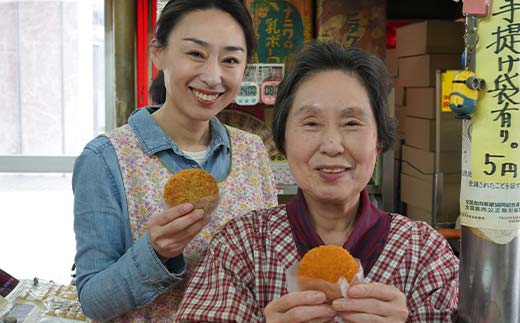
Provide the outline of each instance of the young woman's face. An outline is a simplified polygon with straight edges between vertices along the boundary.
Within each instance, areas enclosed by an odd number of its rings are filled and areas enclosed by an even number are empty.
[[[154,48],[152,57],[157,68],[163,70],[167,95],[165,105],[170,106],[191,119],[199,121],[205,121],[210,119],[232,102],[241,84],[247,60],[246,42],[244,33],[240,25],[229,14],[217,9],[210,9],[201,11],[193,11],[182,18],[170,33],[167,48]]]
[[[377,136],[377,125],[366,90],[359,80],[350,73],[335,70],[320,72],[302,81],[295,93],[294,101],[288,116],[285,134],[285,149],[290,169],[298,185],[302,190],[306,197],[322,203],[344,204],[357,201],[359,194],[366,186],[373,172],[377,156],[381,151]]]

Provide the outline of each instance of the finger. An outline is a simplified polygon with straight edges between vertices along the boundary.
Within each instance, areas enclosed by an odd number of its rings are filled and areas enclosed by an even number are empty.
[[[344,317],[343,313],[351,314],[354,313],[358,313],[370,315],[374,315],[379,317],[407,319],[408,311],[406,305],[406,301],[384,301],[374,298],[350,299],[343,298],[335,300],[332,304],[332,308],[339,313],[342,313],[342,317]],[[349,320],[353,318],[348,315]]]
[[[309,305],[293,307],[287,312],[283,316],[283,322],[326,322],[330,320],[336,316],[336,311],[334,311],[330,305],[326,304],[322,304],[318,305]]]
[[[178,230],[178,227],[172,229],[176,231],[170,233],[172,239],[177,240],[185,240],[187,239],[191,241],[209,222],[211,218],[208,214],[203,214],[201,218],[197,220],[180,230]],[[202,213],[204,211],[199,209]]]
[[[398,289],[392,286],[379,283],[371,283],[367,284],[359,284],[351,286],[348,290],[348,296],[352,298],[376,298],[383,301],[392,301],[401,296],[402,292]]]
[[[277,312],[287,312],[292,308],[297,306],[308,305],[315,305],[324,303],[326,301],[326,297],[324,293],[319,291],[295,291],[287,294],[269,303],[266,307],[266,311]]]
[[[348,323],[346,322],[365,323],[377,323],[381,322],[381,323],[385,322],[385,323],[389,322],[388,318],[387,318],[380,316],[367,313],[351,312],[347,312],[345,313],[338,313],[338,316],[342,318],[343,322]]]
[[[182,231],[172,234],[167,234],[163,232],[161,238],[157,239],[156,243],[157,247],[156,252],[160,253],[160,255],[169,257],[170,258],[174,257],[182,253],[185,247],[201,230],[209,222],[210,218],[209,216],[205,216],[193,224]]]
[[[153,217],[155,223],[161,226],[165,225],[171,222],[176,219],[181,217],[192,211],[194,208],[192,204],[190,203],[185,203],[178,205],[167,209],[167,210],[162,213],[158,215]]]
[[[204,210],[200,209],[195,209],[181,217],[178,217],[166,224],[161,228],[163,233],[163,234],[167,235],[172,236],[184,231],[192,225],[205,218]]]
[[[378,300],[373,298],[353,299],[346,299],[342,298],[333,301],[332,306],[333,309],[339,312],[346,312],[350,313],[354,312],[365,313],[371,313],[384,316],[391,313],[393,305],[393,303],[386,302]]]

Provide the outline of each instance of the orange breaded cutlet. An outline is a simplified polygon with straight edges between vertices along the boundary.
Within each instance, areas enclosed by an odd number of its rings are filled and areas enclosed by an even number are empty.
[[[307,252],[301,260],[297,272],[297,276],[300,277],[320,279],[336,284],[341,276],[345,277],[350,284],[353,278],[359,270],[358,264],[350,253],[342,247],[333,245],[324,245],[312,249]]]
[[[188,202],[193,204],[203,199],[212,199],[216,202],[218,195],[218,184],[210,173],[198,168],[188,169],[179,171],[172,175],[165,186],[163,196],[165,201],[170,207]]]

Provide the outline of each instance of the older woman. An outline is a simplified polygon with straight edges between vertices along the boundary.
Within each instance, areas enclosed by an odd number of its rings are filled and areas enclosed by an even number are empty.
[[[299,55],[292,70],[281,83],[276,101],[273,128],[275,140],[279,150],[287,156],[289,166],[299,188],[296,198],[286,205],[253,212],[230,221],[213,240],[200,265],[196,270],[181,305],[178,319],[190,321],[288,322],[327,321],[338,316],[349,322],[451,321],[457,305],[458,275],[458,261],[444,238],[425,222],[414,222],[398,214],[390,214],[376,208],[369,200],[366,187],[372,174],[378,154],[391,147],[395,125],[387,113],[387,97],[390,82],[386,68],[380,59],[359,49],[342,47],[334,43],[316,43]],[[339,298],[328,304],[323,293],[316,291],[287,292],[285,271],[301,258],[308,249],[326,244],[343,246],[362,262],[366,283],[355,285],[348,290],[349,299]]]

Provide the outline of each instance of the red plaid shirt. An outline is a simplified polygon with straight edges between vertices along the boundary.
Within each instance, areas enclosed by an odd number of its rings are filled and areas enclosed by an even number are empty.
[[[218,322],[264,322],[263,309],[271,301],[287,293],[285,270],[299,259],[286,211],[285,204],[268,210],[255,211],[230,221],[213,239],[204,257],[194,272],[177,314],[177,321]],[[378,282],[399,288],[406,296],[409,313],[408,322],[452,322],[458,301],[458,274],[459,262],[452,252],[446,240],[431,227],[423,222],[414,222],[400,215],[392,214],[392,221],[386,245],[383,251],[367,276],[364,282]]]

